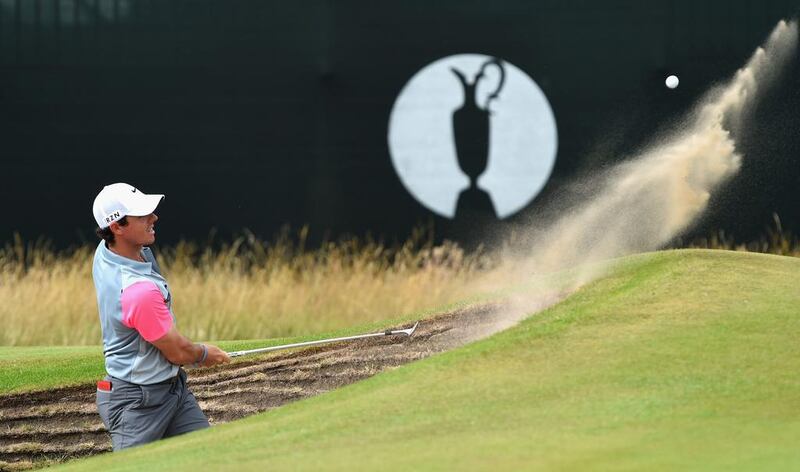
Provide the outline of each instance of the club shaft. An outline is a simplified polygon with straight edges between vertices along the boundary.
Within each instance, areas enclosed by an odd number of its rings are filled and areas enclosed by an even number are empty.
[[[269,352],[299,347],[305,347],[336,342],[375,337],[404,333],[390,331],[388,332],[384,332],[367,334],[327,339],[303,342],[289,344],[255,349],[241,351],[237,351],[228,353],[229,357],[237,357],[245,355]]]

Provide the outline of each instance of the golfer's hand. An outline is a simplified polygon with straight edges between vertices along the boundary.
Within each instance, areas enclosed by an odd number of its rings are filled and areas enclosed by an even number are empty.
[[[201,365],[203,367],[209,367],[220,364],[229,363],[230,359],[226,352],[215,346],[214,345],[206,344],[208,351],[206,359]]]

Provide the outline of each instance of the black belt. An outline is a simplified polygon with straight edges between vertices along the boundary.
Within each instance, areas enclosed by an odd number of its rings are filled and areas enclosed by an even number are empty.
[[[176,376],[163,381],[154,383],[149,385],[164,385],[169,384],[171,385],[176,383],[180,375],[176,375]]]
[[[150,384],[136,384],[129,382],[124,381],[115,377],[109,375],[108,378],[112,379],[112,384],[114,380],[115,381],[125,384],[134,385],[174,385],[179,379],[183,371],[179,369],[178,373],[174,376],[163,381],[158,382]]]
[[[179,379],[181,375],[182,371],[180,368],[178,372],[175,376],[170,378],[163,381],[152,384],[153,385],[174,385]]]

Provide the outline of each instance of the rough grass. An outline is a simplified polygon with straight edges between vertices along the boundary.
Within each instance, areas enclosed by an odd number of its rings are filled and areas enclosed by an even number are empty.
[[[778,215],[773,213],[773,226],[769,227],[758,239],[747,242],[738,241],[735,237],[722,231],[715,232],[706,237],[695,239],[686,245],[692,248],[717,249],[755,252],[788,256],[800,257],[800,239],[790,231],[784,228]]]
[[[794,470],[800,467],[800,452],[795,443],[800,434],[800,357],[798,350],[800,292],[795,285],[800,275],[800,259],[733,252],[692,250],[648,254],[625,259],[610,275],[590,284],[564,302],[486,340],[385,373],[357,384],[240,421],[119,453],[69,463],[63,470],[462,470]]]
[[[268,245],[249,236],[216,250],[183,243],[160,252],[159,261],[170,283],[180,330],[192,339],[240,339],[271,338],[326,332],[428,310],[474,297],[499,272],[482,253],[468,254],[452,243],[434,247],[419,234],[400,247],[390,248],[376,242],[352,240],[326,244],[316,250],[306,250],[302,244],[283,237]],[[63,345],[94,345],[101,340],[91,268],[94,247],[84,247],[58,254],[43,243],[31,244],[18,240],[0,251],[0,318],[5,322],[0,334],[0,346]]]
[[[468,254],[453,242],[434,247],[430,235],[419,229],[401,246],[389,247],[375,241],[354,239],[326,243],[312,251],[305,247],[306,229],[293,238],[286,232],[268,244],[249,235],[215,250],[185,242],[156,252],[171,285],[181,331],[193,339],[262,339],[328,332],[366,323],[373,323],[476,298],[507,286],[506,274],[510,273],[518,256],[506,257],[501,250],[491,254],[479,251]],[[94,246],[59,253],[43,242],[27,243],[18,238],[0,250],[0,318],[5,322],[0,334],[0,346],[46,346],[95,345],[101,340],[91,269]],[[722,233],[688,243],[693,247],[755,251],[800,256],[800,244],[797,238],[783,228],[777,215],[774,224],[759,241],[743,244]]]

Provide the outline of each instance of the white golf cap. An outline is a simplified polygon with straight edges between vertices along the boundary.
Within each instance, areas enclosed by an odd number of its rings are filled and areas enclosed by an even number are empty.
[[[93,206],[93,211],[96,222],[100,228],[106,228],[112,223],[126,216],[143,216],[152,214],[165,195],[147,195],[127,183],[115,183],[104,187],[95,198]]]

